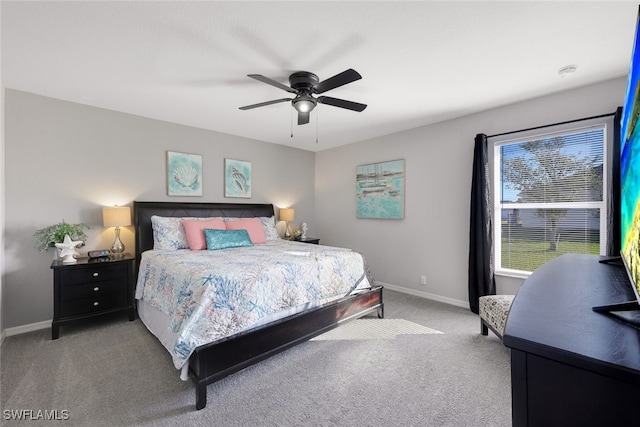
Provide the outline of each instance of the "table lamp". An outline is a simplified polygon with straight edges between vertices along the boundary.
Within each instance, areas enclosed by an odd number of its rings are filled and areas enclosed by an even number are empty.
[[[281,221],[285,221],[286,225],[285,232],[285,238],[288,239],[291,237],[289,225],[289,222],[294,220],[294,209],[292,208],[281,208],[279,211],[279,217]]]
[[[110,250],[113,254],[118,255],[123,253],[125,248],[124,245],[120,239],[120,226],[127,226],[131,225],[131,211],[129,207],[120,207],[116,206],[114,207],[103,207],[103,223],[105,227],[115,227],[115,240]]]

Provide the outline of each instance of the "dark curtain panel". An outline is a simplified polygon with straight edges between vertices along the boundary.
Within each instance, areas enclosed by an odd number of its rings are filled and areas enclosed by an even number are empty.
[[[608,225],[606,251],[608,256],[619,256],[622,244],[621,239],[620,204],[620,188],[621,182],[620,171],[621,127],[622,107],[618,107],[615,113],[613,123],[613,141],[612,154],[610,164],[611,168],[609,178],[609,193],[607,221]]]
[[[473,312],[479,314],[479,296],[495,294],[495,286],[493,252],[493,238],[489,174],[488,165],[488,143],[486,134],[477,134],[475,140],[471,197],[468,280],[470,310]]]

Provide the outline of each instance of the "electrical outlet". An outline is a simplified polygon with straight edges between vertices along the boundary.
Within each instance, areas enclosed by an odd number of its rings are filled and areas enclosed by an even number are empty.
[[[427,280],[425,275],[421,275],[420,279],[420,283],[421,285],[425,285],[427,284]]]

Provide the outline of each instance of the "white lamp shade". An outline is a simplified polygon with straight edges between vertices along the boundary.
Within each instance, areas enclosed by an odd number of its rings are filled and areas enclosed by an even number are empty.
[[[127,226],[131,225],[131,212],[130,207],[103,207],[103,223],[105,227],[114,227]]]
[[[294,220],[294,209],[292,208],[281,208],[279,211],[279,217],[281,221],[285,221],[289,222]]]

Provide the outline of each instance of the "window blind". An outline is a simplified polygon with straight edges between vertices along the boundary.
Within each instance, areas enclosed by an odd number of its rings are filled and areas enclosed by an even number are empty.
[[[494,152],[495,169],[494,174],[494,210],[496,229],[496,268],[521,272],[532,272],[546,262],[564,253],[601,254],[603,250],[601,243],[605,241],[605,179],[606,125],[595,126],[509,141],[496,144]]]

